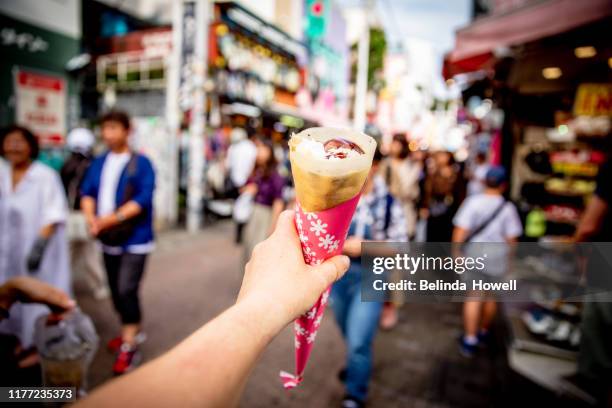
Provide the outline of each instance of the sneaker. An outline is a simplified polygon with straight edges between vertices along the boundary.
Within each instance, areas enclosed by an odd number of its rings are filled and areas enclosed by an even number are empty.
[[[459,338],[459,351],[461,355],[467,358],[472,358],[476,354],[478,347],[478,343],[472,344],[467,343],[463,335]]]
[[[117,352],[123,343],[123,340],[121,336],[117,336],[109,341],[107,345],[108,350],[114,353]],[[138,346],[142,344],[146,341],[146,334],[143,332],[139,332],[136,336],[135,340],[135,344]]]
[[[350,395],[346,395],[343,399],[341,403],[341,407],[344,408],[364,408],[365,406],[364,402],[361,400],[357,398]]]
[[[127,343],[123,343],[120,348],[113,367],[113,373],[116,375],[121,375],[126,373],[134,369],[140,363],[141,359],[141,354],[137,347],[128,345]]]
[[[121,335],[111,339],[107,344],[107,349],[113,353],[118,351],[122,344],[122,339]]]

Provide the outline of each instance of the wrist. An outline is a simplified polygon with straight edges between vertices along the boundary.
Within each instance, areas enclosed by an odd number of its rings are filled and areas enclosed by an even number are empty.
[[[112,220],[116,223],[121,223],[125,221],[126,219],[125,215],[123,215],[120,211],[116,211],[114,214],[114,220]]]
[[[257,334],[267,342],[271,340],[289,323],[293,320],[293,319],[280,303],[271,300],[254,297],[247,297],[238,301],[233,307],[238,311],[238,315],[243,317],[245,326],[251,326],[258,332]]]

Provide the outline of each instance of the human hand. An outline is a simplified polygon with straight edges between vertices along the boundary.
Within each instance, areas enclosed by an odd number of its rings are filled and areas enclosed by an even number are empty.
[[[47,305],[55,312],[59,313],[71,310],[76,306],[76,302],[61,290],[37,279],[24,276],[11,278],[0,287],[0,304],[8,310],[13,303],[17,301],[25,303],[38,303]]]
[[[359,257],[361,254],[361,247],[362,239],[352,236],[347,238],[344,244],[343,249],[343,253],[348,256],[353,257]]]
[[[269,238],[255,246],[250,260],[246,265],[244,277],[236,305],[248,304],[259,310],[266,310],[266,320],[271,319],[275,329],[279,330],[287,324],[308,310],[328,287],[345,273],[349,265],[349,259],[345,256],[336,256],[316,266],[307,265],[304,261],[300,244],[294,223],[294,211],[284,211],[279,216],[276,228]]]
[[[98,226],[98,222],[96,217],[86,217],[86,221],[89,229],[89,232],[92,237],[96,237],[99,233],[100,232],[100,228]]]
[[[111,227],[117,224],[117,219],[115,214],[111,214],[109,215],[97,218],[96,223],[97,233],[99,234],[101,230],[102,231]]]

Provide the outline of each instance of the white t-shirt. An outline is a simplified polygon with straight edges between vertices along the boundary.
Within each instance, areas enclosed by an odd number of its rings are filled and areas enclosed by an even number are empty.
[[[229,169],[230,178],[236,187],[242,187],[246,182],[254,169],[257,152],[255,144],[251,140],[246,139],[233,144],[229,146],[227,156],[227,165]]]
[[[471,231],[480,227],[484,222],[488,220],[493,213],[501,204],[504,199],[502,196],[482,193],[467,197],[460,207],[453,220],[453,224],[458,227]],[[511,202],[507,202],[504,207],[490,223],[480,232],[469,241],[472,242],[504,242],[509,238],[517,238],[523,233],[522,225],[517,211],[515,207]]]
[[[104,162],[100,182],[100,187],[98,197],[97,210],[98,216],[103,216],[111,214],[116,210],[116,196],[118,183],[121,175],[131,156],[130,152],[118,153],[109,152]]]

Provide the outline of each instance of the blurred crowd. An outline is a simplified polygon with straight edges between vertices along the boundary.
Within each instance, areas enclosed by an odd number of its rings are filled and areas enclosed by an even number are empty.
[[[0,284],[22,276],[35,277],[71,295],[72,291],[71,270],[84,270],[96,299],[110,297],[121,323],[121,332],[107,344],[116,355],[114,374],[122,374],[133,369],[140,360],[139,345],[147,338],[141,329],[139,290],[148,255],[154,250],[153,213],[154,169],[146,157],[130,149],[128,140],[131,128],[129,115],[113,110],[100,119],[101,136],[106,148],[104,153],[94,157],[95,136],[89,129],[78,128],[69,133],[67,141],[69,153],[59,174],[36,160],[40,149],[36,138],[27,128],[12,126],[2,131],[0,143]],[[361,243],[365,241],[424,242],[516,242],[523,236],[523,226],[517,209],[506,196],[507,172],[503,167],[491,164],[486,151],[478,151],[466,160],[457,162],[451,152],[412,149],[405,134],[396,134],[386,143],[380,143],[344,246],[344,253],[352,259],[349,271],[331,290],[331,307],[347,346],[346,366],[337,374],[346,386],[345,408],[364,406],[372,368],[372,343],[378,329],[391,330],[397,324],[402,298],[397,296],[384,303],[362,302],[360,298]],[[216,154],[207,167],[207,202],[217,199],[232,199],[236,242],[243,246],[245,265],[255,245],[271,235],[281,211],[294,206],[295,197],[292,182],[287,140],[273,141],[250,128],[234,127],[222,145],[214,139]],[[11,308],[1,304],[4,319],[0,324],[2,347],[3,374],[14,380],[21,377],[16,374],[36,365],[38,357],[34,336],[35,321],[48,312],[44,306],[22,304]],[[490,329],[497,307],[493,300],[464,303],[464,333],[457,344],[461,354],[469,358],[488,342]],[[608,205],[610,196],[602,186],[596,194]],[[597,350],[609,355],[609,344]],[[587,222],[594,222],[588,209]],[[601,375],[601,371],[584,375]],[[595,227],[604,223],[601,217]]]

